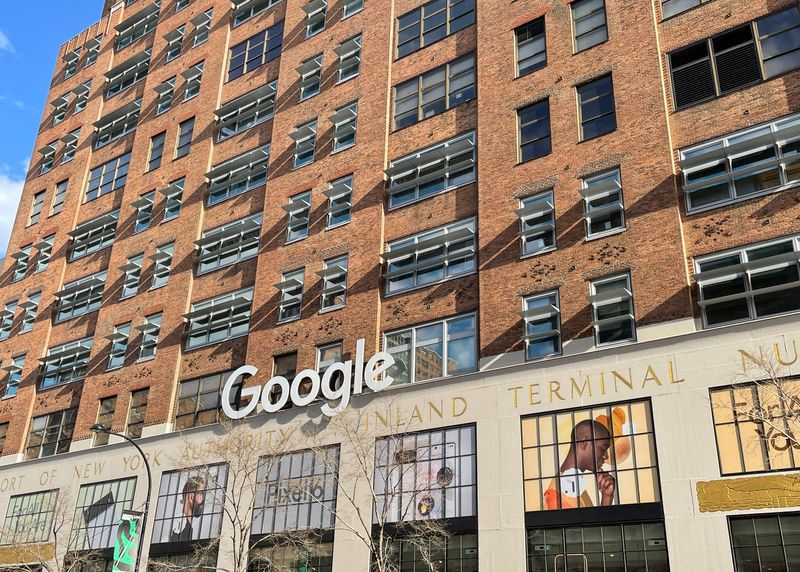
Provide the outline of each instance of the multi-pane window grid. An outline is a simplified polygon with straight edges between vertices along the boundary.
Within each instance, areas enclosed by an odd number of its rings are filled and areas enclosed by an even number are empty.
[[[56,295],[58,299],[54,321],[59,322],[74,318],[99,309],[102,301],[107,273],[103,271],[66,284]]]
[[[265,30],[232,47],[230,53],[227,80],[230,81],[239,77],[279,57],[281,53],[283,38],[283,30],[284,22],[281,21]]]
[[[712,326],[754,319],[786,312],[800,310],[800,237],[793,237],[700,258],[695,261],[696,272],[695,277],[700,294],[698,304],[702,307],[705,326]]]
[[[150,153],[148,161],[148,171],[153,171],[161,166],[166,136],[166,132],[161,132],[151,138],[150,147]]]
[[[41,458],[67,452],[70,445],[77,416],[77,407],[32,418],[25,455],[26,460]]]
[[[123,281],[123,285],[121,295],[122,299],[134,296],[138,293],[144,258],[144,253],[128,258],[126,264],[119,268],[124,272]]]
[[[161,2],[154,2],[153,4],[135,14],[116,26],[117,33],[116,50],[119,51],[150,32],[155,29],[159,18],[158,5]]]
[[[463,275],[474,271],[476,266],[476,244],[475,219],[469,219],[421,233],[414,236],[389,243],[386,251],[382,256],[386,262],[386,294],[392,294],[436,283]]]
[[[71,132],[61,139],[64,144],[62,155],[62,164],[67,163],[73,159],[78,147],[78,142],[80,134],[80,129]]]
[[[275,570],[307,570],[315,572],[332,572],[333,554],[333,542],[316,542],[309,548],[302,548],[291,545],[284,545],[270,546],[266,543],[255,546],[249,549],[248,558],[247,572],[271,572]]]
[[[308,38],[324,30],[326,22],[328,0],[308,0],[302,7],[303,11],[306,12],[306,20],[305,37]]]
[[[10,335],[14,320],[14,316],[17,308],[17,301],[16,301],[6,303],[4,308],[0,314],[0,340],[8,339]]]
[[[22,373],[25,363],[25,355],[13,357],[11,364],[3,369],[8,372],[8,375],[2,398],[8,398],[16,396],[18,392],[20,383],[22,379]]]
[[[158,85],[154,90],[158,93],[156,112],[156,116],[166,112],[172,107],[176,77],[173,77],[168,80]]]
[[[73,108],[73,115],[80,113],[87,105],[92,82],[92,79],[82,84],[73,90],[76,96]]]
[[[217,141],[221,141],[272,118],[274,114],[277,85],[277,79],[224,105],[215,112],[217,119]]]
[[[134,229],[134,234],[148,229],[152,221],[153,206],[155,198],[155,191],[151,191],[144,194],[131,204],[136,208],[136,213]]]
[[[234,10],[233,26],[236,27],[249,20],[255,16],[265,11],[269,8],[281,1],[279,0],[257,0],[249,2],[240,0],[234,2],[235,7]],[[242,4],[246,5],[242,8],[237,7]]]
[[[56,140],[43,147],[39,152],[42,156],[39,172],[40,174],[44,174],[48,172],[52,169],[55,162],[55,158],[58,145],[58,141]]]
[[[475,23],[475,0],[434,0],[401,16],[397,20],[397,57],[399,58],[414,52]]]
[[[204,61],[198,63],[181,73],[185,80],[183,96],[183,100],[185,101],[197,96],[200,92],[204,67]]]
[[[29,215],[28,226],[38,223],[40,219],[43,208],[46,191],[40,191],[42,192],[35,193],[32,200],[30,213]]]
[[[109,355],[107,363],[107,370],[116,369],[123,366],[125,361],[131,330],[131,322],[118,325],[114,327],[114,331],[108,338],[110,345]]]
[[[155,254],[151,258],[154,262],[151,284],[151,289],[155,289],[163,286],[168,283],[172,265],[174,253],[174,242],[157,247]]]
[[[175,150],[175,159],[180,158],[189,154],[191,147],[195,119],[192,118],[180,123]]]
[[[169,62],[180,56],[182,49],[184,39],[185,25],[183,25],[164,36],[168,43],[166,51],[165,62]]]
[[[595,280],[591,282],[589,300],[592,306],[593,325],[596,345],[600,345],[635,340],[635,324],[632,292],[629,273],[617,276]]]
[[[524,333],[523,337],[525,344],[526,359],[531,360],[560,354],[561,348],[560,304],[558,291],[529,296],[523,299],[523,309],[520,313],[524,324]]]
[[[520,207],[516,212],[520,221],[520,228],[521,252],[522,256],[537,254],[549,251],[556,248],[554,193],[552,189],[527,197],[520,200]]]
[[[581,192],[583,196],[585,226],[587,238],[594,238],[625,229],[625,219],[620,170],[618,168],[582,179],[582,187]]]
[[[64,79],[67,79],[73,76],[77,71],[79,59],[80,58],[81,48],[77,48],[64,56],[65,65],[63,75]]]
[[[98,413],[97,414],[96,423],[101,425],[110,430],[113,426],[117,397],[114,396],[99,399]],[[93,446],[100,446],[108,444],[110,436],[107,432],[98,432],[94,434],[93,442]]]
[[[129,405],[129,410],[125,434],[131,438],[141,438],[146,414],[149,392],[149,388],[145,388],[132,392]]]
[[[575,52],[583,51],[608,40],[608,33],[606,13],[604,0],[577,0],[570,4],[574,38],[574,48]]]
[[[116,227],[119,211],[114,211],[101,216],[81,224],[69,233],[72,237],[69,260],[72,261],[97,251],[110,245],[113,243],[116,235]]]
[[[98,149],[114,141],[135,130],[138,124],[142,99],[141,98],[116,110],[102,118],[95,124],[96,131],[94,141],[94,148]]]
[[[477,366],[477,335],[476,316],[466,315],[384,334],[384,349],[395,358],[395,364],[386,372],[395,379],[394,384],[411,383],[474,371]]]
[[[771,78],[791,70],[800,67],[800,7],[791,8],[768,15],[733,29],[672,52],[669,57],[675,108],[680,109]]]
[[[290,272],[284,273],[282,277],[282,281],[276,285],[280,298],[278,312],[278,322],[280,323],[298,319],[300,318],[302,306],[302,299],[305,273],[304,268]]]
[[[54,126],[59,124],[65,119],[69,105],[70,97],[73,93],[68,92],[51,103],[54,108],[52,119],[52,125]]]
[[[348,40],[347,40],[333,50],[339,56],[338,67],[338,82],[343,82],[356,76],[360,73],[361,54],[362,42],[362,35],[360,34]]]
[[[3,525],[2,545],[25,544],[47,541],[51,537],[53,521],[57,506],[58,490],[51,490],[13,496],[9,498],[7,511]]]
[[[330,185],[323,193],[328,199],[328,212],[327,227],[330,228],[344,224],[350,221],[352,212],[352,202],[353,176],[351,175],[331,182]]]
[[[251,258],[258,254],[259,242],[261,230],[262,215],[259,214],[232,222],[217,228],[204,232],[202,237],[196,243],[199,248],[197,256],[197,273],[201,274]]]
[[[125,510],[132,510],[137,477],[123,479],[84,485],[79,490],[74,509],[74,514],[69,546],[72,551],[97,550],[113,548],[117,537],[117,526]]]
[[[577,87],[578,100],[580,117],[580,140],[588,140],[616,130],[616,120],[612,76],[608,75]]]
[[[316,145],[317,127],[317,119],[299,126],[289,135],[295,142],[294,158],[293,167],[298,168],[314,161],[314,157]]]
[[[231,371],[181,382],[176,410],[175,429],[179,430],[187,428],[206,425],[218,422],[220,418],[221,404],[221,389]],[[238,393],[241,388],[240,384],[234,388],[234,393]]]
[[[526,75],[546,66],[547,62],[545,27],[545,17],[540,17],[515,29],[517,76],[520,77]]]
[[[471,132],[401,158],[391,161],[386,173],[389,180],[389,208],[396,208],[474,181],[476,176],[476,160],[475,133]]]
[[[145,317],[144,325],[138,327],[142,336],[139,351],[139,355],[138,360],[140,361],[154,358],[156,354],[163,317],[162,312]]]
[[[40,360],[42,364],[42,375],[41,388],[44,389],[84,379],[88,368],[90,354],[92,347],[92,338],[84,339],[49,348],[46,356]]]
[[[477,516],[477,466],[475,426],[469,426],[455,427],[387,437],[376,441],[374,474],[373,481],[376,487],[375,514],[378,522],[406,522],[418,520]]]
[[[98,57],[100,52],[100,48],[103,37],[102,35],[96,37],[91,40],[86,44],[87,52],[84,65],[85,68],[95,63]]]
[[[160,191],[165,197],[163,217],[162,220],[166,221],[179,217],[183,200],[183,192],[185,184],[185,177],[172,182],[164,189]]]
[[[765,515],[729,518],[731,542],[733,548],[735,571],[742,572],[753,570],[793,571],[800,567],[800,539],[797,532],[800,527],[800,514],[774,514]]]
[[[535,159],[550,154],[551,150],[550,108],[548,98],[517,110],[519,129],[519,163]]]
[[[123,63],[106,73],[107,82],[105,92],[105,98],[109,99],[142,80],[147,76],[149,72],[150,58],[151,50],[149,49]]]
[[[330,119],[334,126],[333,133],[333,151],[335,152],[348,148],[356,143],[356,136],[358,109],[358,103],[357,101],[335,110]]]
[[[475,54],[469,54],[400,84],[394,89],[394,128],[399,129],[431,117],[475,98],[476,92],[475,83]]]
[[[37,314],[41,300],[41,293],[28,295],[28,300],[19,304],[19,305],[23,310],[23,314],[20,329],[20,333],[24,333],[32,330]]]
[[[192,24],[195,26],[193,42],[193,48],[207,41],[210,33],[212,17],[213,15],[213,9],[210,9],[205,12],[197,16],[191,20]]]
[[[252,288],[226,294],[209,300],[192,304],[190,313],[186,315],[187,321],[187,335],[186,348],[190,349],[246,335],[249,330],[253,292]]]
[[[344,19],[349,17],[363,10],[364,4],[364,0],[342,0],[342,18]]]
[[[207,206],[211,206],[232,197],[258,187],[266,183],[269,164],[270,146],[266,145],[249,151],[215,166],[206,176],[209,186],[207,200]]]
[[[128,152],[124,154],[98,166],[90,170],[84,202],[88,202],[104,195],[122,188],[126,183],[131,153]]]
[[[321,309],[326,310],[341,307],[345,305],[346,299],[347,275],[348,271],[348,255],[344,255],[323,261],[323,269],[318,274],[322,280]]]
[[[68,186],[68,180],[58,182],[54,195],[51,207],[50,216],[58,214],[62,211]]]
[[[13,268],[12,282],[18,281],[25,277],[30,266],[30,259],[33,246],[29,245],[22,248],[18,251],[10,255],[15,260]]]
[[[296,70],[300,76],[300,91],[299,96],[301,101],[319,93],[321,84],[323,61],[323,55],[319,54],[303,62]]]
[[[800,115],[796,114],[775,121],[757,126],[681,150],[679,154],[688,212],[711,208],[750,198],[757,195],[800,183]]]

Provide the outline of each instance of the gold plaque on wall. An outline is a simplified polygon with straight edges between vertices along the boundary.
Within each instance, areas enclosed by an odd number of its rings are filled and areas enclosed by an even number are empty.
[[[740,510],[796,507],[800,506],[800,473],[789,475],[769,475],[728,479],[705,482],[698,482],[696,486],[699,506],[701,512],[714,512]]]

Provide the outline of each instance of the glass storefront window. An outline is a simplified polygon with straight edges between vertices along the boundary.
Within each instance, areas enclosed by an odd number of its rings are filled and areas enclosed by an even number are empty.
[[[434,560],[435,572],[478,572],[478,533],[457,533],[444,540],[441,546],[437,545],[429,546],[426,551],[427,559],[417,543],[408,542],[401,539],[394,542],[393,550],[397,557],[396,565],[401,572],[430,572],[431,566],[427,560]]]
[[[58,490],[52,490],[14,496],[10,498],[0,540],[0,545],[20,544],[47,541],[50,537],[58,494]]]
[[[333,543],[322,543],[309,550],[300,550],[296,547],[290,546],[253,548],[249,552],[248,572],[275,572],[279,570],[289,572],[332,572]]]
[[[733,517],[729,520],[736,572],[767,571],[786,572],[800,569],[800,514],[782,514],[776,515],[749,517]]]
[[[117,536],[117,526],[124,510],[131,510],[136,486],[136,478],[129,478],[120,480],[85,485],[80,488],[74,514],[70,545],[71,550],[76,551],[108,549],[113,547]]]

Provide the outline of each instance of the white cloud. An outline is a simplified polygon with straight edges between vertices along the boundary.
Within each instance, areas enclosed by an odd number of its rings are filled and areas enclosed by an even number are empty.
[[[0,172],[0,256],[4,256],[7,249],[10,235],[15,218],[24,182],[23,180],[16,180]]]
[[[6,51],[13,54],[15,50],[10,40],[2,30],[0,30],[0,51]]]

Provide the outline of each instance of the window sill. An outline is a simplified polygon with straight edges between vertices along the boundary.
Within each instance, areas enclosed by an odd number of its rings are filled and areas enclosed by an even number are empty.
[[[294,165],[291,170],[291,171],[295,171],[300,169],[306,166],[313,164],[316,161],[312,160],[310,162],[304,163],[300,165]]]
[[[138,359],[133,363],[138,364],[145,363],[156,359],[156,355]]]
[[[550,247],[535,252],[527,253],[522,253],[520,256],[520,260],[523,260],[533,258],[537,256],[543,255],[558,250],[557,246],[552,246],[554,247]]]
[[[593,136],[589,138],[583,138],[582,135],[576,143],[578,145],[592,141],[613,133],[615,133],[618,129],[617,125],[615,128],[609,131],[599,134]],[[615,108],[614,113],[616,117],[616,110]],[[595,80],[589,80],[590,82]],[[603,75],[599,77],[604,77]],[[599,79],[601,78],[596,78]]]
[[[345,303],[334,306],[328,307],[329,308],[320,309],[319,314],[324,314],[340,310],[346,307],[346,303]]]
[[[340,223],[333,225],[326,226],[325,231],[328,231],[337,229],[345,226],[351,223],[352,219],[349,220],[341,223]]]
[[[605,349],[624,346],[626,345],[633,344],[637,342],[636,336],[628,339],[615,341],[611,342],[602,343],[598,343],[595,335],[595,340],[594,345],[596,349]]]
[[[354,142],[344,147],[342,147],[338,149],[333,149],[330,154],[331,155],[335,155],[343,152],[355,147],[356,143]]]
[[[0,400],[1,401],[9,400],[14,398],[18,395],[16,394],[12,395],[3,395],[3,396]]]
[[[307,233],[305,236],[297,238],[290,240],[286,240],[284,244],[285,245],[294,244],[307,239],[309,236]]]
[[[112,372],[117,371],[123,368],[124,366],[125,365],[122,365],[113,367],[109,368],[106,368],[105,372]]]
[[[620,228],[611,230],[589,236],[584,239],[584,242],[590,242],[601,239],[620,234],[627,230],[627,226]]]
[[[276,325],[282,325],[301,320],[301,315],[298,315],[298,316],[281,320],[280,319],[276,321]]]
[[[151,286],[148,290],[150,292],[158,290],[166,287],[167,285],[168,287],[169,282],[155,286]]]
[[[338,86],[346,83],[351,80],[357,78],[360,74],[360,70],[359,72],[345,78],[341,78],[337,79],[335,86]]]
[[[610,39],[610,34],[607,33],[607,39],[603,41],[588,47],[584,48],[580,50],[575,50],[574,45],[575,39],[573,34],[573,57],[579,54],[584,53],[596,47],[609,43]],[[606,29],[608,26],[608,18],[606,12]]]
[[[449,281],[463,278],[477,274],[477,270],[473,270],[468,272],[454,276],[448,277],[444,279],[426,284],[390,293],[384,293],[384,298],[388,298],[408,293],[438,285]]]
[[[350,18],[364,11],[364,7],[363,6],[351,14],[346,15],[342,15],[341,20],[345,20]]]

